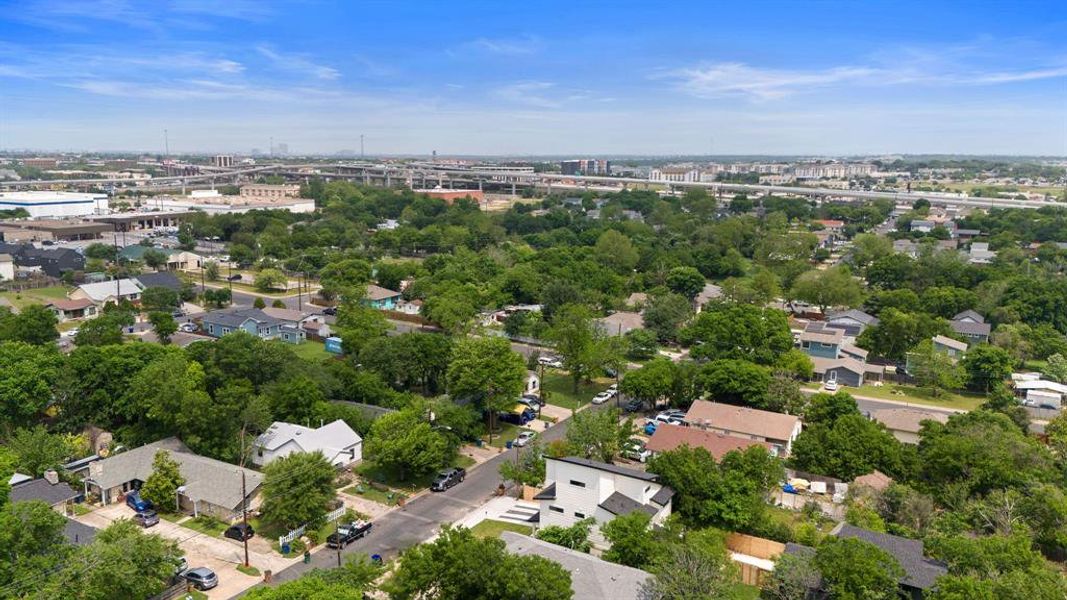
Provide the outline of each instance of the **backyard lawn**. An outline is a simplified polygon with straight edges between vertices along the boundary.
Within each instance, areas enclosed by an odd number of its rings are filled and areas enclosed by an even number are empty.
[[[492,441],[490,444],[488,435],[484,434],[481,437],[482,440],[493,447],[502,448],[506,446],[506,442],[512,441],[523,431],[529,430],[528,428],[522,427],[509,423],[503,423],[497,422],[498,430],[493,432]]]
[[[986,400],[982,394],[950,392],[942,392],[940,396],[936,397],[927,389],[908,385],[887,384],[882,386],[874,386],[866,385],[859,388],[839,388],[859,396],[864,396],[900,402],[964,410],[974,410]]]
[[[291,345],[293,352],[302,359],[318,363],[324,359],[334,357],[334,355],[327,352],[323,343],[309,340],[303,343]]]
[[[483,520],[471,528],[471,532],[476,536],[480,538],[499,538],[502,532],[507,531],[528,535],[532,535],[532,527],[516,523],[494,520]]]
[[[67,298],[68,288],[60,286],[22,290],[24,291],[16,291],[0,292],[0,298],[8,299],[15,307],[20,308],[32,304],[45,304],[53,300],[62,299]]]
[[[542,383],[542,387],[545,393],[545,399],[548,404],[570,409],[576,409],[581,405],[588,405],[594,396],[616,381],[607,377],[598,378],[590,382],[581,382],[577,393],[574,392],[573,381],[566,372],[546,369]]]
[[[179,525],[205,534],[214,537],[220,537],[228,526],[220,520],[203,516],[189,519]]]

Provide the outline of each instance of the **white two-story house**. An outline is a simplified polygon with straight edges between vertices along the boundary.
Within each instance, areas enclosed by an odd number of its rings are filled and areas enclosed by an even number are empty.
[[[659,477],[655,474],[577,457],[546,458],[545,488],[533,498],[540,504],[540,525],[544,527],[555,525],[567,527],[585,518],[595,518],[596,526],[590,531],[590,540],[596,547],[605,548],[609,545],[600,532],[600,526],[619,516],[641,511],[650,515],[652,525],[660,525],[671,513],[671,500],[675,491],[659,482]]]

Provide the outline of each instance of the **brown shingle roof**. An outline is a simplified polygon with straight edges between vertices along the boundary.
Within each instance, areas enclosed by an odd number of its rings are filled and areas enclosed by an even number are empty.
[[[891,430],[917,433],[921,430],[921,421],[930,420],[946,423],[949,415],[939,411],[931,411],[908,408],[893,408],[891,409],[880,409],[872,412],[872,419],[881,423]]]
[[[661,424],[647,443],[646,448],[653,452],[667,452],[683,446],[688,446],[692,448],[704,448],[718,460],[730,451],[743,450],[755,445],[762,446],[770,451],[771,445],[767,443],[704,430],[693,427],[688,427],[666,424]]]
[[[50,301],[48,305],[63,311],[69,311],[82,310],[94,304],[89,298],[84,298],[82,299],[58,299]]]
[[[686,421],[695,426],[704,426],[705,421],[711,427],[728,431],[754,435],[774,440],[789,440],[799,420],[796,416],[700,400],[696,400],[691,406],[686,416]]]
[[[382,300],[394,297],[399,297],[402,293],[373,284],[367,286],[366,298],[370,300]]]
[[[876,470],[872,472],[858,477],[853,480],[852,486],[857,487],[865,486],[876,491],[881,491],[886,489],[893,483],[893,479],[879,471]]]

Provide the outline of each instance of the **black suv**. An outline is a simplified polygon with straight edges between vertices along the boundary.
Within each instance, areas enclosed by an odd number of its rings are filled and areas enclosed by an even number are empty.
[[[252,538],[254,535],[254,530],[250,524],[238,523],[227,528],[224,533],[224,537],[240,541]]]
[[[372,524],[365,521],[356,521],[354,522],[340,525],[335,533],[330,534],[327,538],[326,542],[328,548],[343,548],[348,544],[353,542],[369,534]]]
[[[465,469],[457,467],[441,471],[434,480],[431,485],[431,491],[444,491],[456,485],[464,480],[466,473]]]

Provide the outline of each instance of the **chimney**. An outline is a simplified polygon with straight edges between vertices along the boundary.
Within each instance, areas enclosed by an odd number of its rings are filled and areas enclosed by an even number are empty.
[[[50,469],[45,471],[43,477],[49,484],[54,485],[58,484],[59,481],[58,474],[55,470]]]

